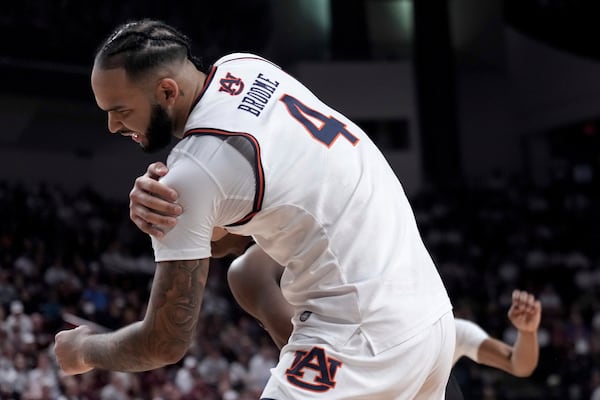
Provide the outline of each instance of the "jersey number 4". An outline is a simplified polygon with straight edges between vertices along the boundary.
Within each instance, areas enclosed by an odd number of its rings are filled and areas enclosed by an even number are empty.
[[[328,147],[332,145],[341,134],[343,136],[354,145],[358,144],[359,139],[352,134],[346,129],[346,125],[337,119],[331,116],[327,116],[315,110],[310,108],[295,98],[286,94],[282,96],[280,100],[284,103],[291,116],[304,126],[309,133],[318,141]],[[321,124],[318,126],[314,123],[316,122]]]

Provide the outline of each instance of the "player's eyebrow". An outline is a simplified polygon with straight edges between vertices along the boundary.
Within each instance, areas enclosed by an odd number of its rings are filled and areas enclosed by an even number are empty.
[[[118,106],[114,106],[107,109],[103,109],[103,111],[108,112],[116,111],[120,111],[126,109],[126,107],[121,105],[116,105]]]

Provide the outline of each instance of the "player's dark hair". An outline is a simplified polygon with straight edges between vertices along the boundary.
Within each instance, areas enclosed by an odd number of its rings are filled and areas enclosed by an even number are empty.
[[[139,21],[127,22],[117,27],[98,48],[94,62],[102,68],[110,69],[123,67],[130,78],[134,79],[155,68],[173,62],[189,59],[199,70],[203,70],[202,61],[191,54],[191,44],[189,38],[175,28],[157,20],[145,19]]]

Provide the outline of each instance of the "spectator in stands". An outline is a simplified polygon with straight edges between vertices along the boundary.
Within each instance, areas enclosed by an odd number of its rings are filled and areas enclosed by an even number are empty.
[[[10,313],[6,319],[5,324],[5,328],[8,334],[9,339],[16,343],[21,343],[24,338],[32,333],[33,329],[33,324],[29,315],[25,313],[23,303],[19,300],[13,300],[10,305]]]
[[[204,382],[216,388],[221,375],[228,374],[229,368],[229,364],[220,351],[219,344],[212,342],[205,346],[204,347],[205,353],[199,363],[197,368],[199,376],[201,377]]]
[[[100,400],[129,400],[130,398],[128,393],[129,387],[129,374],[122,372],[111,371],[109,374],[110,376],[110,380],[108,384],[103,387],[100,393]]]
[[[197,371],[198,363],[196,358],[192,355],[188,355],[184,360],[182,365],[177,371],[174,379],[175,384],[184,396],[190,394],[194,386],[194,383],[198,375]]]
[[[35,399],[43,398],[48,395],[52,399],[57,398],[61,392],[59,386],[59,381],[57,372],[47,352],[42,351],[38,354],[36,366],[29,372],[26,392],[25,392],[23,397]]]

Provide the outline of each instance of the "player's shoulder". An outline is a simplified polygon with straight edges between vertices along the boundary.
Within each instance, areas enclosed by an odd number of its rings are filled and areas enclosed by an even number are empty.
[[[252,53],[245,53],[239,52],[237,53],[232,53],[224,56],[218,59],[214,64],[214,66],[219,67],[219,66],[237,64],[244,63],[267,63],[276,67],[280,68],[277,64],[259,55]]]
[[[176,165],[186,165],[186,169],[195,164],[195,168],[206,169],[209,163],[207,161],[226,157],[223,153],[224,148],[222,139],[214,135],[198,134],[191,133],[187,135],[174,146],[172,148],[168,156],[167,165],[171,168]]]

